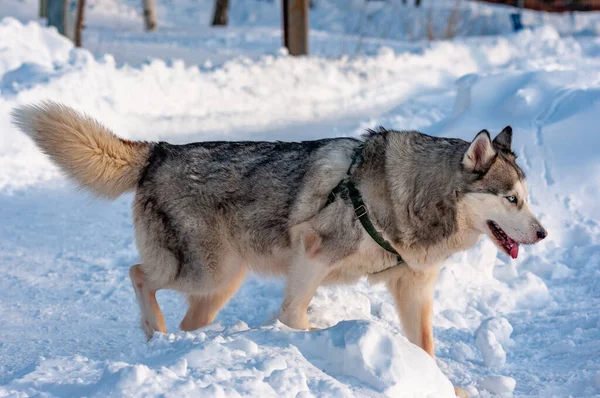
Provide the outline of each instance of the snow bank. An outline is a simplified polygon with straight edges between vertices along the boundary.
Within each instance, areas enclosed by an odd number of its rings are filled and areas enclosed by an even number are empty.
[[[52,70],[55,64],[61,64],[67,62],[70,51],[73,47],[72,43],[61,35],[54,29],[45,28],[34,22],[23,24],[15,19],[8,17],[0,20],[0,48],[2,52],[0,59],[0,77],[1,81],[0,90],[5,88],[4,78],[8,72],[17,70],[25,65],[34,64],[42,70]],[[26,83],[28,76],[24,75],[21,79]]]
[[[233,396],[262,397],[298,396],[309,397],[318,390],[318,396],[344,397],[378,394],[397,397],[432,398],[455,397],[452,385],[427,354],[404,339],[371,322],[353,321],[340,323],[334,327],[316,332],[299,332],[291,330],[281,324],[252,329],[242,322],[227,328],[214,324],[198,332],[163,335],[157,334],[145,348],[137,347],[124,355],[117,361],[96,361],[77,355],[63,358],[41,359],[34,369],[0,388],[1,393],[29,396],[46,392],[61,396],[149,396],[167,393],[172,396],[229,397]]]

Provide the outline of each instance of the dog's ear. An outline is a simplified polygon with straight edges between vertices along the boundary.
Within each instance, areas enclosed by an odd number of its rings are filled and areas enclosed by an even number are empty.
[[[483,130],[479,132],[470,145],[463,157],[462,163],[465,169],[474,173],[483,174],[487,171],[497,156],[497,153],[493,147],[488,130]]]
[[[512,143],[512,130],[511,126],[507,126],[494,138],[493,142],[494,146],[502,150],[510,152]]]

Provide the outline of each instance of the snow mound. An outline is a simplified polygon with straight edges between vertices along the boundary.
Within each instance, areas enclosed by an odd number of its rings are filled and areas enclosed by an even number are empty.
[[[504,346],[510,346],[512,343],[510,337],[513,331],[513,327],[506,318],[502,317],[494,317],[488,319],[483,322],[479,328],[475,333],[477,337],[477,335],[482,332],[491,332],[499,343]]]
[[[165,394],[181,397],[190,396],[214,397],[247,396],[275,397],[284,396],[308,396],[317,391],[319,396],[346,396],[381,394],[385,396],[431,398],[455,397],[452,385],[426,353],[406,340],[371,322],[359,321],[347,321],[325,330],[310,332],[292,331],[280,323],[250,330],[244,322],[225,328],[216,323],[198,332],[162,335],[157,333],[147,346],[134,348],[117,361],[96,361],[79,355],[50,359],[41,358],[35,369],[4,386],[4,393],[26,396],[47,392],[61,396],[144,396]]]
[[[504,366],[506,362],[506,353],[504,348],[510,344],[510,334],[514,330],[506,318],[499,317],[488,319],[483,322],[475,333],[476,339],[476,344],[482,354],[485,365],[491,368],[500,368]]]
[[[516,386],[516,382],[513,378],[505,376],[489,376],[480,381],[480,386],[481,388],[491,393],[496,394],[500,396],[511,396]]]
[[[31,22],[24,24],[11,17],[7,17],[0,20],[0,47],[2,55],[0,58],[0,77],[7,72],[18,68],[24,64],[29,63],[34,63],[47,68],[53,68],[55,63],[63,63],[67,61],[70,51],[73,47],[73,43],[60,34],[55,28],[43,28],[36,22]]]

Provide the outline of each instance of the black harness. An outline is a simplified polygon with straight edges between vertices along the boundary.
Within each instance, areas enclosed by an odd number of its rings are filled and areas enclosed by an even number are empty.
[[[362,152],[364,147],[360,145],[355,150],[353,158],[346,177],[338,183],[336,187],[331,191],[328,197],[328,201],[326,205],[332,204],[341,193],[342,198],[348,197],[352,203],[356,217],[361,223],[363,227],[370,237],[381,247],[385,250],[397,256],[397,263],[390,268],[406,263],[393,247],[377,230],[371,220],[361,194],[352,180],[352,172],[357,164],[363,161]],[[375,274],[385,271],[389,268],[373,273]]]

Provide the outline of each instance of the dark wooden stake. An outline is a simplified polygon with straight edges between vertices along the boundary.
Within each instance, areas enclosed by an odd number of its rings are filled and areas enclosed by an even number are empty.
[[[76,47],[82,47],[82,33],[84,25],[85,6],[86,0],[78,0],[77,9],[76,22],[74,38]]]
[[[308,36],[309,22],[308,18],[309,12],[309,0],[283,0],[287,2],[287,4],[284,8],[284,40],[291,56],[308,55]],[[286,21],[285,15],[287,15],[287,19]]]
[[[143,11],[145,27],[147,31],[155,31],[157,28],[157,15],[154,0],[142,0],[143,7]]]
[[[228,24],[228,6],[229,0],[215,0],[215,7],[212,25],[215,26],[223,26]]]

